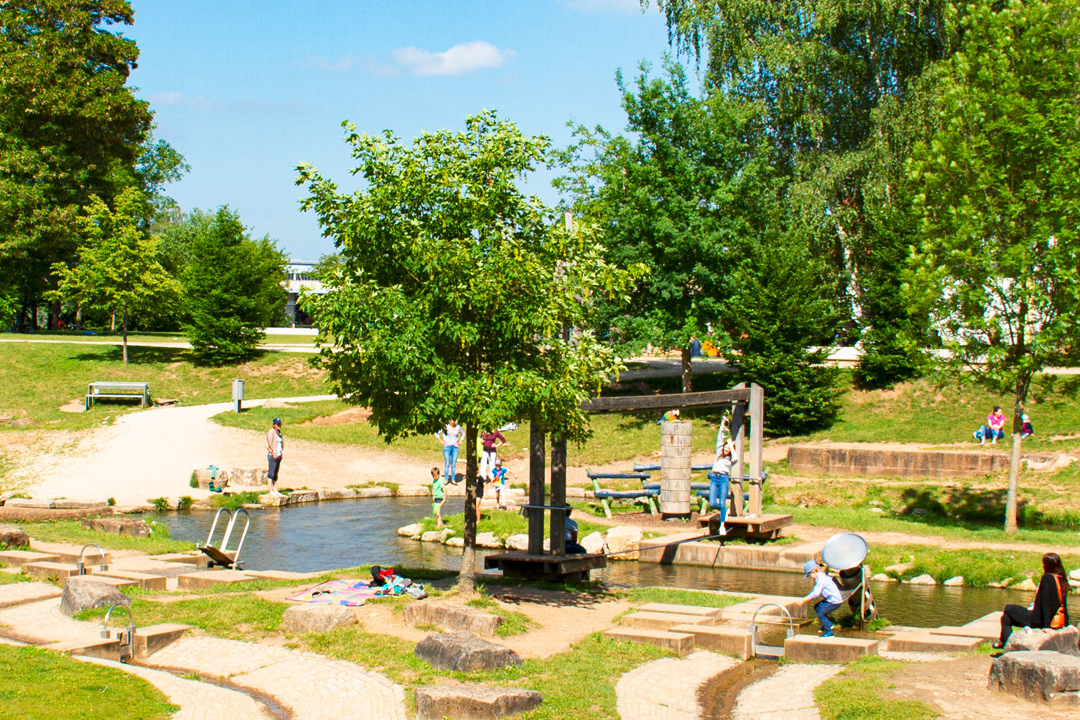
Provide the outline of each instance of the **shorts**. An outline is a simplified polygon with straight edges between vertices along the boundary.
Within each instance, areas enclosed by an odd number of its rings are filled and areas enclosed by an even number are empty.
[[[444,497],[434,497],[432,504],[432,513],[436,514],[440,511],[441,507],[444,502]]]
[[[483,478],[478,478],[478,482],[476,492],[476,499],[482,499],[484,495],[484,487],[485,483]]]
[[[276,482],[279,472],[280,465],[283,457],[274,458],[271,454],[268,453],[268,465],[267,478],[272,481]]]

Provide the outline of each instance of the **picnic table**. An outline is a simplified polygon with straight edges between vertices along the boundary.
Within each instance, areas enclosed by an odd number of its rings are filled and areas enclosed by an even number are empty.
[[[88,411],[96,401],[103,399],[122,399],[139,398],[143,408],[150,406],[150,391],[148,382],[130,382],[96,381],[88,384],[88,389],[85,400],[85,406]]]

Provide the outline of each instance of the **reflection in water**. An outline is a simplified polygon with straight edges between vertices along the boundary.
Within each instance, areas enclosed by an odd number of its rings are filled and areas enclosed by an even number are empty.
[[[251,511],[252,524],[241,554],[246,569],[272,569],[307,572],[370,564],[406,567],[460,568],[460,550],[435,543],[421,543],[396,535],[397,528],[420,520],[431,513],[428,498],[373,498]],[[963,624],[988,613],[1001,610],[1005,603],[1030,604],[1034,594],[987,588],[952,588],[891,583],[874,583],[873,588],[880,615],[896,624],[921,627]],[[607,569],[593,572],[593,578],[614,585],[638,586],[642,585],[794,596],[801,596],[810,591],[810,582],[797,573],[614,561]],[[156,516],[168,525],[175,539],[203,543],[214,515],[209,511]],[[463,512],[463,498],[447,498],[444,514]]]

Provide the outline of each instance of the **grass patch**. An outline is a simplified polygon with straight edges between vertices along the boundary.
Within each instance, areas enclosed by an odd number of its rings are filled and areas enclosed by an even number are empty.
[[[649,603],[661,603],[683,605],[690,605],[721,608],[749,600],[749,597],[691,590],[675,589],[652,587],[640,587],[617,591],[635,605],[643,605]]]
[[[329,393],[322,371],[311,367],[305,354],[266,352],[246,363],[221,367],[198,367],[192,361],[191,351],[183,348],[129,347],[129,365],[123,366],[120,346],[20,342],[0,344],[0,416],[10,416],[12,420],[25,420],[28,428],[81,429],[95,426],[138,408],[138,404],[120,402],[96,404],[90,412],[64,413],[58,408],[74,400],[82,404],[88,383],[94,381],[148,381],[154,398],[178,398],[184,405],[230,401],[232,379],[244,379],[246,396],[256,398],[321,394]]]
[[[868,561],[873,573],[884,572],[886,567],[911,562],[911,567],[897,576],[905,580],[923,574],[929,574],[939,583],[956,576],[964,576],[966,586],[985,586],[992,582],[1000,582],[1010,578],[1018,582],[1021,578],[1041,575],[1041,564],[1042,552],[965,549],[941,549],[934,546],[920,545],[876,545],[869,550]],[[1062,554],[1062,560],[1067,568],[1076,568],[1080,562],[1080,554]]]
[[[232,493],[228,495],[222,494],[215,494],[211,496],[211,507],[221,507],[233,510],[238,509],[244,505],[260,504],[260,496],[267,493],[259,491],[244,491],[237,493]]]
[[[876,657],[867,657],[850,664],[842,673],[824,682],[815,689],[814,694],[822,720],[928,720],[939,716],[935,710],[925,703],[909,700],[889,699],[882,696],[893,686],[890,678],[907,665],[903,662],[889,661]]]
[[[151,554],[158,554],[187,551],[195,548],[192,543],[174,540],[169,535],[168,527],[161,523],[149,521],[152,531],[151,536],[146,538],[131,537],[85,528],[77,520],[59,520],[40,522],[22,522],[16,523],[31,537],[42,542],[66,542],[84,545],[92,542],[112,550],[135,550]]]
[[[0,667],[7,667],[0,689],[0,720],[18,720],[47,717],[51,720],[110,720],[118,715],[118,708],[122,708],[122,717],[134,720],[156,720],[170,717],[178,708],[170,704],[161,692],[144,680],[121,671],[77,661],[60,654],[29,647],[17,647],[0,644]]]
[[[270,634],[279,630],[286,604],[266,600],[250,594],[212,595],[172,602],[154,602],[132,593],[134,596],[131,609],[136,624],[142,626],[163,623],[181,623],[197,627],[214,636],[234,639],[249,640],[254,636]],[[76,619],[87,620],[105,616],[103,608],[78,612]]]
[[[525,634],[537,625],[526,614],[516,611],[506,610],[491,598],[482,594],[465,602],[469,606],[479,608],[504,618],[504,622],[497,628],[497,636],[506,637]]]

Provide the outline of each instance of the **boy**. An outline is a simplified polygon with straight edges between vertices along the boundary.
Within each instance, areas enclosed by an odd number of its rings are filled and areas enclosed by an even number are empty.
[[[496,459],[492,473],[492,481],[494,484],[498,509],[503,510],[507,509],[504,500],[504,496],[507,486],[507,479],[509,475],[513,475],[513,473],[503,467],[502,459]]]
[[[432,508],[433,514],[437,520],[437,529],[443,529],[443,520],[441,516],[441,510],[445,497],[445,480],[441,475],[440,469],[436,466],[431,468],[432,482],[432,498],[433,496]]]
[[[819,596],[823,598],[813,606],[822,627],[821,637],[834,637],[833,626],[827,615],[842,606],[842,597],[839,589],[834,580],[825,572],[825,568],[814,560],[807,560],[804,565],[805,577],[814,579],[815,583],[811,593],[804,597],[803,600],[811,600]]]

